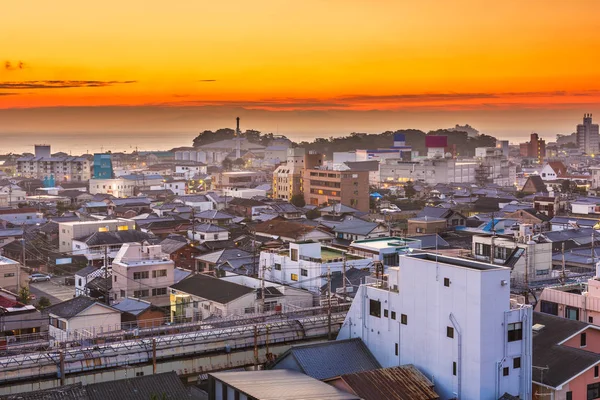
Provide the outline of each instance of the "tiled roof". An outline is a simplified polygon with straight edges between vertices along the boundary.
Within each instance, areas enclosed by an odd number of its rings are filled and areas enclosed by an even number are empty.
[[[292,357],[301,369],[303,373],[316,379],[324,380],[343,375],[381,368],[381,366],[360,338],[353,339],[341,340],[310,345],[300,346],[294,346],[283,354],[274,365],[272,369],[278,369],[278,364],[287,357]]]
[[[124,299],[118,303],[113,305],[114,308],[123,312],[126,312],[137,316],[152,306],[152,303],[139,299],[129,297]]]
[[[74,298],[54,305],[47,308],[45,311],[63,318],[72,318],[93,305],[97,304],[115,311],[112,307],[107,306],[97,302],[97,301],[88,297],[83,296],[79,296]]]
[[[209,300],[217,302],[222,304],[226,304],[247,294],[254,292],[254,289],[210,276],[201,274],[193,275],[171,286],[174,289],[200,297]]]

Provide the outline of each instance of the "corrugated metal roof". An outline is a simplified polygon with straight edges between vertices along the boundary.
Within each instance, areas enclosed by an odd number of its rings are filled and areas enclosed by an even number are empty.
[[[292,348],[279,358],[273,368],[277,369],[278,363],[286,357],[293,357],[302,369],[305,374],[317,379],[324,380],[347,374],[361,372],[381,368],[381,366],[360,338],[354,339],[342,340],[304,346],[296,346]]]
[[[405,365],[391,368],[386,368],[345,375],[340,378],[358,395],[365,400],[378,400],[382,399],[391,400],[436,400],[440,398],[438,394],[433,390],[434,384],[413,365]]]

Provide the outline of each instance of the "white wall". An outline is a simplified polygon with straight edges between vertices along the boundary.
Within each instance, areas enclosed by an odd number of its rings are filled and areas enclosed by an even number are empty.
[[[510,289],[508,284],[503,286],[502,281],[510,282],[510,269],[498,268],[483,271],[402,256],[400,268],[390,268],[389,286],[398,285],[398,292],[363,285],[359,289],[337,339],[360,337],[384,368],[406,364],[413,364],[435,383],[437,391],[443,400],[449,398],[459,391],[459,375],[462,399],[496,399],[506,392],[517,395],[528,386],[531,390],[531,360],[524,350],[527,340],[507,343],[506,323],[524,319],[523,332],[530,330],[531,308],[510,311]],[[447,337],[447,327],[453,327],[450,314],[456,318],[462,335],[462,352],[459,356],[459,330],[455,328],[454,339]],[[381,302],[381,318],[369,315],[370,299]],[[521,357],[521,369],[512,369],[513,357]],[[504,378],[499,367],[509,367],[509,376]],[[457,362],[460,372],[453,376],[453,362]],[[400,323],[402,314],[407,314],[407,325]],[[444,286],[444,278],[450,278],[450,287]],[[397,342],[399,347],[397,356],[394,349]],[[393,310],[395,314],[395,320],[390,317]],[[387,308],[389,317],[383,316]]]
[[[51,325],[49,327],[49,334],[57,340],[62,341],[83,337],[89,337],[92,335],[104,332],[119,330],[121,321],[121,313],[116,310],[109,309],[98,304],[94,305],[67,321],[67,330],[61,330]]]

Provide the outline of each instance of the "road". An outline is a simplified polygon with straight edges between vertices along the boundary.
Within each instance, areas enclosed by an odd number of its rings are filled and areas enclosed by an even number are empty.
[[[64,277],[53,277],[50,281],[42,282],[30,283],[30,293],[35,295],[36,299],[31,302],[35,305],[42,296],[48,297],[52,305],[68,300],[73,298],[75,293],[75,286],[64,286]]]

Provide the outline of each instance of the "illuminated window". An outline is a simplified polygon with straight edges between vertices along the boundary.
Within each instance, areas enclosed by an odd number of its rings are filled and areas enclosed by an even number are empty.
[[[294,281],[298,281],[298,275],[293,273],[291,275],[291,280]]]
[[[99,227],[98,230],[100,232],[109,232],[109,228],[107,227]]]
[[[118,226],[117,229],[119,231],[126,231],[128,230],[128,226]]]

